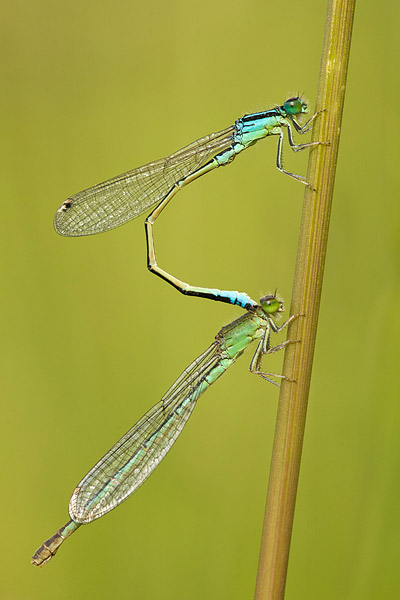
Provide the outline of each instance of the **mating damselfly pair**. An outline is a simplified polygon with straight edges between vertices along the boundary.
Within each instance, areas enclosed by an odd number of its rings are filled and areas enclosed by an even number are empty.
[[[278,327],[276,319],[284,309],[282,301],[274,295],[265,296],[257,303],[244,293],[193,286],[181,281],[158,266],[156,259],[153,231],[155,221],[175,194],[187,184],[217,167],[227,165],[241,152],[261,139],[273,135],[278,135],[276,166],[282,172],[308,185],[304,177],[285,171],[282,162],[283,131],[287,129],[289,145],[295,152],[322,143],[312,142],[298,145],[294,143],[293,128],[301,135],[312,129],[311,123],[319,113],[315,113],[302,127],[295,116],[309,112],[306,104],[299,96],[289,99],[282,105],[269,110],[244,116],[227,129],[205,136],[166,158],[145,165],[69,197],[57,211],[54,222],[57,231],[64,236],[82,236],[103,232],[123,224],[157,205],[145,221],[146,231],[148,268],[183,293],[238,305],[247,310],[245,314],[220,330],[211,346],[186,368],[165,395],[123,436],[87,474],[74,490],[69,506],[70,520],[43,544],[32,557],[32,563],[37,566],[47,563],[56,552],[63,541],[82,525],[97,519],[119,505],[143,483],[168,452],[182,430],[202,393],[227,370],[253,341],[260,339],[250,365],[250,371],[274,383],[272,376],[284,378],[261,370],[262,355],[278,351],[287,345],[290,340],[271,347],[271,333],[279,333],[295,316],[291,317]]]

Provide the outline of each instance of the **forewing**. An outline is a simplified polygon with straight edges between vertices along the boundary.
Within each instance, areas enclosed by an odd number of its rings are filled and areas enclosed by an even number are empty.
[[[142,484],[166,455],[183,429],[193,410],[199,396],[209,385],[205,379],[208,373],[219,363],[219,345],[215,341],[206,351],[187,367],[161,400],[146,413],[105,455],[89,472],[78,485],[74,491],[69,504],[70,517],[77,523],[88,523],[100,517],[120,504]]]
[[[66,236],[83,236],[102,232],[117,227],[138,216],[161,200],[178,181],[186,177],[207,163],[212,157],[230,146],[232,142],[233,126],[222,131],[205,136],[166,158],[155,161],[115,177],[78,193],[67,199],[56,212],[54,225],[57,232]]]

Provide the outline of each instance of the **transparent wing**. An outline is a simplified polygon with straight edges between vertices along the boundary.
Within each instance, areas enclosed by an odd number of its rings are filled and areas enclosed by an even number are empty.
[[[79,236],[95,234],[117,227],[141,214],[162,199],[176,182],[192,173],[205,164],[214,156],[230,146],[232,142],[233,125],[225,130],[205,136],[166,158],[148,164],[122,174],[72,196],[63,203],[56,213],[54,223],[56,231],[64,236]]]
[[[187,367],[160,401],[147,412],[105,455],[89,472],[78,485],[74,491],[69,504],[69,512],[72,520],[78,523],[88,523],[100,517],[120,504],[141,485],[158,465],[172,446],[192,413],[198,398],[215,379],[207,379],[207,375],[220,363],[220,345],[215,341],[206,351]],[[219,368],[217,377],[223,372],[225,368]]]

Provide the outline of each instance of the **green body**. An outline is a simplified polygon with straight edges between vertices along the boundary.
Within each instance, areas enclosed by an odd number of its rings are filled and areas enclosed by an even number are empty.
[[[260,339],[256,352],[251,363],[251,370],[267,379],[266,374],[259,370],[260,359],[263,354],[280,349],[285,343],[271,349],[269,343],[271,331],[276,332],[285,327],[288,321],[278,328],[272,316],[283,311],[283,304],[274,296],[265,296],[258,305],[219,331],[213,343],[187,367],[160,401],[154,406],[123,436],[87,474],[74,490],[69,505],[70,521],[40,547],[31,559],[34,565],[45,564],[56,552],[61,543],[81,525],[89,523],[105,514],[117,506],[141,486],[165,456],[181,432],[192,412],[198,399],[237,359],[254,340]]]

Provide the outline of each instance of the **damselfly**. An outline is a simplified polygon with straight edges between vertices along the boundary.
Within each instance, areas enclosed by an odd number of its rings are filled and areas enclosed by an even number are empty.
[[[282,163],[283,131],[287,129],[289,145],[296,152],[325,142],[311,142],[298,145],[294,143],[293,128],[301,135],[312,129],[311,123],[319,113],[315,113],[302,127],[295,117],[308,112],[307,104],[299,97],[289,98],[283,105],[264,111],[247,115],[236,120],[235,124],[221,131],[205,136],[167,157],[132,170],[69,197],[56,212],[54,223],[57,232],[65,236],[83,236],[103,232],[119,226],[140,215],[153,206],[157,205],[145,221],[147,244],[147,262],[149,270],[168,282],[183,294],[203,297],[235,304],[247,309],[255,304],[247,295],[240,292],[193,286],[175,277],[157,265],[153,232],[154,223],[174,195],[182,188],[199,177],[219,167],[230,164],[238,154],[263,138],[273,135],[278,135],[276,166],[282,172],[308,186],[305,178],[285,170]]]
[[[62,542],[82,525],[94,521],[116,507],[141,486],[166,455],[183,429],[199,398],[237,359],[248,345],[258,339],[258,344],[250,364],[250,371],[275,384],[271,377],[286,378],[282,375],[276,375],[261,371],[261,360],[263,355],[275,352],[286,346],[291,340],[285,341],[274,347],[270,345],[271,332],[278,333],[296,317],[291,317],[278,327],[276,320],[284,310],[282,301],[274,295],[265,296],[242,316],[220,330],[211,345],[185,369],[165,395],[121,438],[87,474],[75,489],[69,503],[70,520],[38,548],[32,558],[32,564],[39,566],[48,562],[57,551]]]

